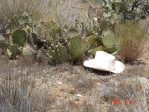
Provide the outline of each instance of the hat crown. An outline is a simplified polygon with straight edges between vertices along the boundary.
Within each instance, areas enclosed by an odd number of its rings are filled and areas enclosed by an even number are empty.
[[[115,57],[112,55],[102,51],[97,51],[95,57],[96,64],[97,63],[99,63],[102,69],[103,68],[107,68],[108,70],[112,70],[115,68],[113,68],[115,64]]]
[[[95,56],[95,60],[99,60],[100,61],[104,60],[105,61],[106,60],[110,61],[111,60],[115,60],[115,57],[112,55],[102,51],[97,51]]]

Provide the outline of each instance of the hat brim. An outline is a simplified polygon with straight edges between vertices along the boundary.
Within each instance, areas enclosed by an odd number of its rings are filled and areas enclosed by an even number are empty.
[[[115,65],[113,65],[113,70],[109,70],[108,68],[104,68],[100,66],[96,66],[98,65],[94,62],[97,60],[93,59],[88,60],[84,61],[83,65],[86,67],[95,69],[99,70],[108,71],[114,73],[119,73],[123,72],[125,67],[123,63],[119,61],[115,61]]]
[[[122,62],[118,61],[115,61],[115,66],[113,71],[110,72],[117,73],[122,73],[124,70],[125,66]]]

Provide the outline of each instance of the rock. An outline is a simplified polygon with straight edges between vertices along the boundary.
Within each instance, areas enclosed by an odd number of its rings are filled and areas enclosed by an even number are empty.
[[[76,94],[77,97],[82,97],[82,95],[80,94]]]
[[[90,19],[91,18],[93,19],[95,17],[97,8],[97,4],[102,1],[100,0],[96,0],[97,3],[94,2],[89,0],[62,0],[58,1],[50,2],[51,6],[50,4],[51,9],[55,9],[50,11],[53,11],[49,14],[57,15],[58,16],[54,18],[56,22],[57,21],[59,22],[63,25],[67,24],[65,25],[73,26],[75,24],[75,20],[78,20],[80,22],[84,22],[88,25],[89,25]],[[59,21],[58,19],[59,17]]]
[[[58,83],[57,81],[58,85],[62,85],[62,82],[59,81]]]
[[[75,97],[74,100],[75,101],[79,101],[80,100],[79,97]]]
[[[24,56],[26,59],[27,60],[32,61],[36,59],[36,51],[28,44],[26,44],[23,49],[23,52],[22,52]]]

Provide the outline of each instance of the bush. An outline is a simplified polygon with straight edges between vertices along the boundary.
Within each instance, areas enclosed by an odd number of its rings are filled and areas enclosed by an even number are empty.
[[[126,21],[128,22],[118,24],[115,29],[115,32],[120,44],[120,49],[119,54],[122,59],[126,62],[133,62],[139,58],[141,56],[143,49],[144,42],[145,42],[147,38],[146,39],[147,35],[146,37],[146,32],[139,27],[139,25],[133,22],[129,21]]]
[[[57,41],[59,42],[55,42],[54,44],[54,42],[51,44],[51,48],[49,50],[50,64],[54,64],[53,65],[62,63],[71,61],[71,62],[75,63],[81,61],[83,59],[85,52],[87,49],[87,45],[85,39],[83,39],[79,36],[75,37],[74,37],[67,39],[69,40],[62,39],[62,38]]]

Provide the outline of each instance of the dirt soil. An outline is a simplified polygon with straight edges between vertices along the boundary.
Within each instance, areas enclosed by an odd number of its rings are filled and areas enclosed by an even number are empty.
[[[129,100],[131,98],[136,98],[134,91],[132,92],[125,85],[129,85],[129,87],[132,85],[133,81],[130,81],[130,86],[126,79],[128,78],[141,77],[149,79],[149,64],[147,63],[137,63],[133,65],[126,64],[126,66],[124,72],[120,74],[114,74],[107,72],[100,71],[89,69],[87,69],[80,65],[76,66],[66,63],[59,65],[55,66],[43,65],[36,64],[23,66],[17,66],[19,65],[17,61],[12,61],[7,63],[3,63],[1,67],[1,76],[3,72],[3,74],[7,74],[11,72],[12,74],[17,71],[17,74],[29,75],[30,82],[34,82],[34,86],[32,88],[28,86],[28,91],[30,91],[31,96],[36,96],[40,99],[42,95],[46,96],[47,105],[47,110],[51,110],[48,112],[67,112],[65,111],[72,112],[115,112],[117,108],[117,106],[113,105],[112,102],[115,99]],[[118,109],[125,110],[127,105],[119,105]],[[122,86],[118,89],[117,83],[121,82],[120,83],[122,82]],[[37,101],[37,105],[41,106],[39,102],[41,101]],[[141,88],[143,87],[139,88],[139,92],[143,89]],[[8,67],[12,68],[8,70],[7,69]],[[133,111],[135,111],[136,112],[138,112],[137,109]],[[136,109],[137,106],[133,105]],[[128,110],[133,110],[132,108]],[[38,107],[37,110],[38,112]]]

